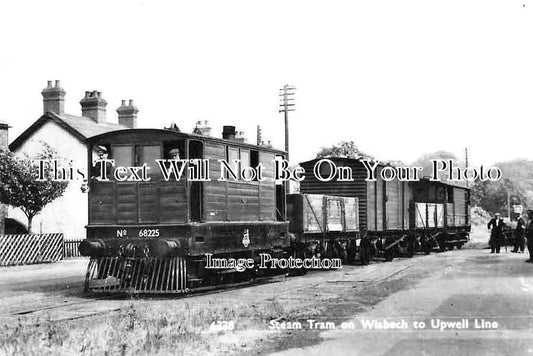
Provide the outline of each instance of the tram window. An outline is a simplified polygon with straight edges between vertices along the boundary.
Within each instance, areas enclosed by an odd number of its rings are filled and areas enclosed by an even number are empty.
[[[250,167],[256,168],[259,164],[259,152],[254,150],[251,150],[250,153]],[[255,177],[254,181],[258,181],[258,177]]]
[[[97,162],[98,160],[109,159],[113,159],[111,152],[111,145],[95,145],[92,151],[91,174],[92,178],[100,177],[101,174],[102,164],[101,162]],[[107,178],[110,178],[112,175],[112,167],[110,162],[106,163]]]
[[[111,154],[111,150],[110,145],[95,145],[92,152],[93,152],[92,156],[93,160],[104,159],[112,159]]]
[[[186,157],[184,141],[167,141],[163,143],[163,159],[169,160],[172,159],[186,159]],[[172,165],[169,161],[164,165],[168,170]],[[182,163],[178,163],[178,169],[180,169]]]
[[[247,150],[242,149],[240,150],[241,168],[251,166],[250,161],[250,152]]]
[[[240,177],[239,178],[240,165],[236,165],[233,161],[234,160],[239,160],[239,148],[227,147],[226,150],[226,161],[228,164],[237,175],[238,180]],[[230,176],[231,177],[231,181],[235,181],[229,172],[226,172],[226,179],[230,180]]]
[[[141,146],[141,159],[139,163],[139,167],[145,164],[149,167],[148,174],[156,174],[160,172],[156,160],[161,158],[161,149],[159,145],[154,145],[150,146]]]
[[[189,145],[189,159],[202,159],[203,157],[203,146],[202,142],[196,141],[191,141]]]
[[[182,141],[170,141],[168,142],[164,142],[163,147],[163,153],[164,159],[177,159],[176,153],[178,156],[179,154],[179,159],[186,159],[185,154],[184,146],[184,142]]]
[[[255,168],[256,167],[259,165],[259,153],[260,152],[254,150],[250,151],[250,166]]]
[[[115,161],[115,167],[123,166],[124,167],[133,166],[133,146],[129,145],[122,145],[118,146],[112,146],[112,156]]]

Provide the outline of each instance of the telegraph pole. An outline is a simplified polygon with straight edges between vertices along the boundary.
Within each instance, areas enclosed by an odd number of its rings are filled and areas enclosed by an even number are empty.
[[[466,146],[465,149],[465,168],[468,168],[468,150]],[[466,180],[466,186],[468,189],[469,185],[468,180]]]
[[[294,105],[295,107],[294,100],[294,91],[297,88],[287,85],[284,85],[279,94],[280,98],[280,108],[279,113],[284,113],[285,131],[285,144],[286,158],[289,162],[289,134],[288,111],[295,111]]]
[[[261,146],[262,144],[262,131],[260,125],[257,125],[257,131],[256,140],[257,146]]]

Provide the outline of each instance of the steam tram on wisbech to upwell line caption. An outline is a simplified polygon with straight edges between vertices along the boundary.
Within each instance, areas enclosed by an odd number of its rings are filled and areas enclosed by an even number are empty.
[[[424,179],[415,182],[385,181],[379,177],[374,181],[367,181],[363,165],[359,159],[328,157],[336,166],[349,166],[353,173],[353,181],[319,181],[312,171],[318,159],[300,163],[305,171],[299,194],[286,194],[286,182],[274,181],[274,160],[285,158],[285,152],[267,147],[253,145],[235,140],[234,127],[227,126],[222,138],[157,129],[131,129],[109,132],[88,139],[88,165],[94,170],[93,162],[97,147],[104,146],[117,167],[148,166],[149,181],[121,181],[110,174],[107,181],[90,178],[88,194],[89,216],[86,239],[80,245],[80,253],[90,257],[86,280],[86,289],[95,292],[164,293],[183,293],[220,284],[251,280],[274,271],[251,267],[238,272],[233,268],[206,269],[206,256],[219,259],[252,259],[257,266],[262,255],[267,254],[275,258],[336,258],[348,262],[368,264],[372,258],[383,258],[389,261],[398,256],[411,256],[419,252],[428,253],[434,249],[460,248],[468,239],[470,228],[468,187]],[[210,180],[200,181],[190,180],[186,173],[179,179],[165,179],[156,160],[171,159],[171,152],[180,152],[180,160],[207,160]],[[230,162],[239,159],[241,167],[262,167],[263,179],[235,180],[229,174],[224,182],[218,179],[224,172],[219,160]],[[306,271],[299,269],[281,272],[298,274]],[[320,165],[326,171],[330,165]]]

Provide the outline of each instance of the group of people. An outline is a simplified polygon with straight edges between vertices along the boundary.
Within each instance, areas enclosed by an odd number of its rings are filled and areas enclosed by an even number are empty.
[[[527,228],[524,220],[521,215],[517,219],[517,224],[515,232],[515,238],[513,253],[523,253],[525,249],[525,241],[526,239],[530,258],[525,262],[533,262],[533,210],[527,210],[528,221]],[[506,225],[503,219],[501,218],[499,213],[496,213],[494,217],[489,222],[487,226],[491,233],[489,241],[489,245],[491,249],[491,253],[500,253],[501,246],[506,244],[504,229]]]

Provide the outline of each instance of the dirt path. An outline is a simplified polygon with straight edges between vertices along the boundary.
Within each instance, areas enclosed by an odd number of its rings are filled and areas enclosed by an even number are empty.
[[[397,282],[408,279],[416,283],[410,288],[404,288],[391,294],[385,299],[368,309],[352,315],[348,320],[355,326],[355,330],[335,330],[319,332],[320,343],[303,348],[294,348],[278,353],[282,355],[380,355],[521,355],[533,353],[533,266],[524,262],[524,255],[511,254],[489,255],[487,250],[465,250],[433,256],[430,266],[425,264],[414,267],[406,278],[400,278]],[[395,325],[398,329],[365,328],[363,324],[375,321]],[[430,267],[422,272],[422,267]]]

